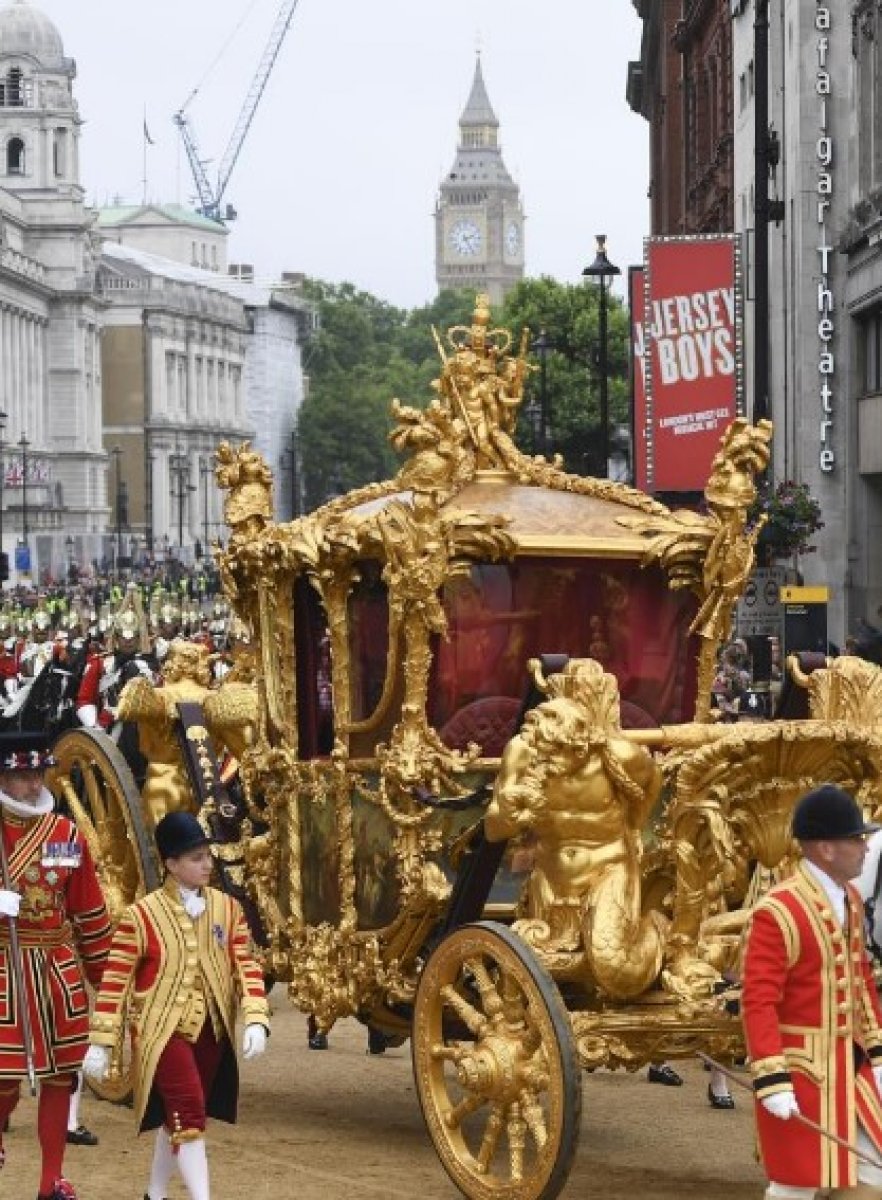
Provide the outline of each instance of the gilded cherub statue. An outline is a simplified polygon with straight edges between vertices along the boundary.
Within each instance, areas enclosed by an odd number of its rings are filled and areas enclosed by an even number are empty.
[[[618,682],[593,659],[574,659],[560,673],[543,680],[535,660],[530,668],[548,699],[527,714],[521,731],[508,742],[485,821],[486,835],[492,842],[530,832],[536,841],[536,857],[528,888],[524,916],[514,927],[556,973],[580,980],[614,999],[632,999],[648,989],[659,975],[664,949],[665,920],[659,913],[641,914],[640,867],[643,825],[659,794],[662,776],[650,752],[621,736]]]
[[[273,518],[272,472],[261,455],[250,448],[247,441],[234,450],[226,441],[218,446],[216,454],[218,463],[216,474],[218,486],[229,492],[224,505],[224,518],[231,531],[231,541],[249,541],[258,536]]]
[[[170,646],[163,670],[163,684],[156,685],[142,675],[127,684],[120,697],[119,712],[121,720],[135,722],[138,727],[140,745],[148,763],[142,798],[147,824],[150,831],[168,812],[197,809],[198,801],[193,794],[176,730],[180,719],[178,704],[201,704],[205,718],[205,726],[219,748],[226,748],[238,759],[252,742],[257,712],[256,689],[240,683],[223,684],[213,691],[208,647],[191,642],[175,641]]]

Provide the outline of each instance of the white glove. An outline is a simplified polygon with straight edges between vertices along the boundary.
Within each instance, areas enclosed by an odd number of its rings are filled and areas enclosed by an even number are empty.
[[[0,916],[18,918],[21,902],[21,896],[18,892],[0,889]]]
[[[872,1067],[874,1078],[876,1083],[877,1089],[882,1096],[882,1065]]]
[[[243,1041],[243,1057],[247,1060],[263,1054],[266,1048],[267,1036],[267,1029],[262,1025],[257,1023],[247,1024],[244,1030]]]
[[[97,706],[93,704],[85,704],[76,710],[76,714],[82,725],[87,728],[94,728],[97,724]]]
[[[90,1045],[83,1061],[82,1070],[84,1075],[100,1081],[106,1078],[110,1067],[110,1051],[106,1046]]]
[[[800,1115],[800,1110],[793,1092],[789,1090],[772,1094],[761,1099],[762,1106],[771,1114],[781,1120],[787,1120],[792,1117]]]

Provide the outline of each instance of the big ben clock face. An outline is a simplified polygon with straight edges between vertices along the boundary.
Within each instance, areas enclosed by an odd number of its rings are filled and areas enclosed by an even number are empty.
[[[516,257],[520,250],[521,242],[519,225],[513,221],[507,225],[505,237],[506,251],[510,257]]]
[[[474,221],[463,219],[457,221],[451,228],[449,234],[449,243],[455,253],[464,257],[473,257],[479,254],[482,246],[482,236],[480,228]]]

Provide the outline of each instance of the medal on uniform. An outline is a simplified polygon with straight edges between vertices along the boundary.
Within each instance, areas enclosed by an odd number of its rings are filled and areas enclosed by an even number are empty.
[[[79,868],[82,862],[82,847],[75,841],[67,841],[65,842],[49,842],[44,844],[41,865],[45,868],[63,868],[74,869]]]

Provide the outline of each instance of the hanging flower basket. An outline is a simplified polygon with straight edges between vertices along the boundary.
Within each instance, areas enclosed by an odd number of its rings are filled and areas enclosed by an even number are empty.
[[[749,511],[750,524],[756,524],[763,515],[768,519],[758,537],[758,545],[764,548],[768,557],[790,557],[814,552],[815,547],[811,544],[814,537],[824,526],[820,504],[812,495],[807,485],[785,480],[773,488],[768,487],[762,490]]]

